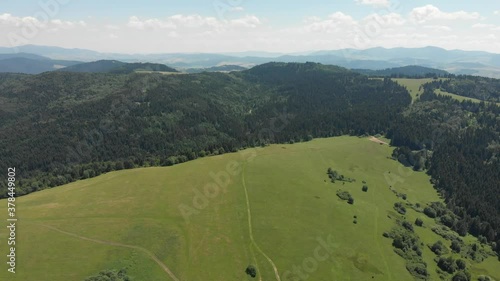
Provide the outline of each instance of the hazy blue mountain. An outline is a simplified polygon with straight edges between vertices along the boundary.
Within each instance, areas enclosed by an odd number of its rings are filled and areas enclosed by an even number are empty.
[[[225,72],[240,71],[247,70],[247,68],[237,65],[220,65],[222,66],[217,66],[206,68],[189,68],[184,70],[185,72],[190,73],[212,72]]]
[[[100,73],[131,73],[137,71],[149,71],[172,72],[178,72],[174,69],[162,64],[152,63],[127,63],[115,60],[100,60],[95,62],[83,63],[60,69],[59,71],[70,72]]]
[[[34,54],[29,53],[25,53],[21,52],[22,53],[1,54],[0,55],[0,60],[15,58],[24,58],[42,60],[50,60],[50,58]]]
[[[0,68],[0,72],[25,73],[28,74],[37,74],[48,71],[53,71],[65,67],[77,64],[82,62],[75,61],[53,60],[45,58],[40,59],[40,58],[35,59],[24,57],[16,57],[16,56],[3,59],[1,57],[7,57],[10,55],[0,55]]]
[[[208,68],[223,65],[238,65],[246,68],[272,61],[281,62],[316,62],[326,64],[332,64],[350,68],[378,70],[411,65],[418,65],[426,67],[440,69],[453,73],[463,73],[500,78],[500,55],[481,51],[446,50],[438,47],[408,48],[386,48],[378,47],[361,50],[354,49],[326,50],[283,55],[279,53],[265,52],[256,52],[252,51],[220,54],[200,53],[129,54],[103,53],[82,49],[69,49],[57,47],[28,45],[15,48],[0,47],[0,54],[12,54],[16,52],[24,52],[56,59],[87,61],[108,60],[118,60],[124,62],[149,62],[165,64],[172,67],[185,69],[192,68]]]
[[[223,55],[225,55],[235,57],[260,57],[275,58],[286,54],[282,53],[275,52],[255,51],[246,51],[244,52],[233,52],[223,53]]]

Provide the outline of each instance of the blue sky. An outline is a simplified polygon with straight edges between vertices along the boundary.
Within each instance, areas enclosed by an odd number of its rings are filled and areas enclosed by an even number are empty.
[[[489,0],[461,1],[389,0],[352,0],[334,1],[320,0],[276,1],[246,0],[193,0],[179,1],[157,0],[134,1],[104,0],[2,0],[0,7],[0,46],[35,44],[87,48],[102,51],[136,53],[179,52],[222,52],[254,50],[280,52],[294,52],[351,47],[360,49],[377,46],[390,47],[417,47],[425,45],[433,45],[451,49],[483,50],[500,53],[500,6]],[[39,3],[48,3],[49,10]]]

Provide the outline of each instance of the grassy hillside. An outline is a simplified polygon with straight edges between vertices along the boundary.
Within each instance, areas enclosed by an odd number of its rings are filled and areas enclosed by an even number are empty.
[[[391,79],[401,85],[406,87],[412,98],[412,101],[414,101],[425,91],[421,86],[427,83],[432,82],[437,80],[430,78],[416,78],[418,79],[410,78],[393,78]],[[435,93],[440,95],[449,96],[459,101],[470,101],[476,103],[482,102],[481,100],[476,98],[464,96],[448,92],[441,89],[435,89]],[[439,80],[445,81],[450,79],[443,78],[439,78]],[[500,105],[498,102],[495,104]]]
[[[421,78],[417,79],[407,78],[392,78],[392,80],[407,88],[412,98],[412,101],[415,101],[423,92],[423,88],[421,88],[421,86],[434,80],[433,78]]]
[[[371,80],[364,76],[339,67],[311,63],[303,64],[268,63],[246,71],[227,73],[206,73],[179,75],[140,73],[131,74],[52,72],[31,76],[0,75],[0,159],[0,171],[13,164],[19,169],[24,180],[20,182],[19,195],[99,175],[104,172],[143,166],[166,166],[211,154],[217,154],[267,143],[281,143],[319,137],[328,137],[347,134],[356,135],[381,133],[388,130],[391,124],[412,100],[404,88],[391,81]],[[0,198],[5,196],[6,184],[0,181]]]
[[[388,159],[393,149],[365,138],[337,137],[290,145],[275,145],[195,160],[170,167],[158,167],[119,171],[18,198],[17,274],[13,275],[4,270],[0,270],[0,280],[81,280],[102,270],[126,268],[134,280],[253,280],[244,273],[250,263],[258,269],[258,280],[292,280],[298,269],[311,280],[414,280],[406,269],[404,260],[393,251],[391,240],[383,237],[382,233],[393,228],[397,215],[392,204],[401,201],[389,188],[389,184],[398,192],[407,193],[407,202],[425,204],[439,199],[426,174],[408,171],[396,161]],[[438,237],[429,229],[435,222],[408,208],[407,219],[413,222],[417,216],[423,218],[425,228],[416,228],[423,244],[434,243]],[[490,258],[483,263],[470,265],[473,275],[487,274],[500,279],[499,262]],[[330,182],[326,173],[328,166],[357,181],[352,183]],[[437,279],[434,255],[426,246],[423,254],[433,281]],[[351,206],[336,196],[337,189],[348,190],[355,200]],[[1,227],[0,241],[7,241],[6,227]],[[369,186],[368,192],[362,192],[362,180]],[[0,205],[5,206],[6,200],[0,200]],[[352,223],[355,215],[358,224]],[[203,195],[205,188],[209,197]]]

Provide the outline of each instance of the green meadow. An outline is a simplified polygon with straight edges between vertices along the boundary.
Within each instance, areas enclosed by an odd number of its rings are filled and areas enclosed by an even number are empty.
[[[435,79],[431,78],[420,78],[416,79],[412,78],[393,78],[394,81],[407,88],[412,98],[412,101],[414,101],[423,93],[423,89],[419,89],[423,84],[431,82]],[[458,95],[437,89],[435,93],[439,95],[449,96],[459,101],[471,101],[477,103],[481,102],[481,100],[477,99]],[[442,80],[446,78],[444,78],[438,78]],[[499,104],[500,106],[500,103],[496,103]]]
[[[437,94],[442,95],[449,96],[459,101],[470,101],[476,103],[480,103],[481,101],[481,100],[474,98],[466,97],[458,95],[437,89],[435,92]],[[500,105],[500,103],[495,103],[498,105]],[[487,101],[486,103],[488,103]]]
[[[113,172],[94,178],[30,194],[17,199],[16,274],[9,273],[4,261],[0,267],[0,280],[53,281],[82,280],[103,270],[126,268],[133,280],[217,280],[221,281],[268,280],[371,280],[396,281],[415,280],[405,268],[405,260],[395,253],[389,239],[382,236],[383,232],[390,231],[399,215],[393,208],[394,202],[404,202],[391,191],[390,186],[398,192],[407,194],[407,202],[424,204],[440,200],[425,173],[411,171],[389,158],[394,148],[363,138],[343,136],[301,143],[272,145],[264,148],[253,148],[233,153],[203,158],[170,167],[153,167]],[[424,228],[414,228],[425,245],[443,239],[430,230],[435,221],[407,207],[407,220],[413,223],[418,216],[424,220]],[[474,278],[483,273],[500,280],[500,264],[496,258],[491,257],[481,263],[468,263]],[[432,280],[439,280],[436,270],[435,255],[425,246],[422,253]],[[326,172],[329,167],[356,182],[330,181]],[[335,196],[338,189],[350,192],[355,204],[349,204]],[[7,228],[0,227],[0,242],[3,250],[7,242]],[[257,276],[253,279],[244,272],[249,264],[256,268]],[[368,192],[362,192],[363,180],[368,187]],[[6,207],[6,200],[0,200],[0,206]],[[5,211],[2,216],[5,223]]]
[[[431,82],[435,79],[431,78],[420,78],[416,79],[412,78],[392,78],[392,80],[400,84],[401,85],[406,87],[412,98],[412,101],[414,101],[423,93],[423,89],[420,88],[423,84]]]

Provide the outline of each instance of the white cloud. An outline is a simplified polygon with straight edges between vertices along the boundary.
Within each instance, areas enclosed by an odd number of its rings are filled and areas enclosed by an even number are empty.
[[[392,13],[381,15],[380,15],[376,13],[365,17],[363,21],[366,23],[371,22],[377,23],[379,25],[383,27],[386,26],[403,25],[406,21],[401,15],[396,13]]]
[[[492,24],[491,24],[475,23],[477,24],[473,24],[472,27],[473,28],[491,28],[496,26]]]
[[[43,26],[42,22],[33,17],[28,16],[26,17],[17,17],[12,15],[8,13],[5,13],[0,15],[0,23],[1,25],[22,26],[26,26],[30,25],[31,26],[35,26],[39,27]]]
[[[485,30],[496,31],[500,31],[500,26],[498,26],[494,24],[490,24],[476,23],[477,24],[473,24],[471,27],[475,29]]]
[[[356,3],[364,5],[368,5],[374,7],[387,7],[390,5],[390,1],[388,0],[355,0]]]
[[[439,25],[427,25],[423,27],[427,29],[429,29],[435,31],[447,32],[452,30],[449,26]]]
[[[176,28],[175,24],[172,23],[167,21],[163,21],[155,18],[151,19],[143,20],[140,19],[136,16],[131,16],[129,19],[128,26],[134,28],[140,29],[149,28],[174,29]]]
[[[255,28],[260,25],[262,24],[262,23],[258,17],[254,16],[245,16],[245,17],[237,19],[231,20],[229,21],[230,25],[238,27],[244,27]]]
[[[56,27],[65,28],[72,28],[78,26],[86,27],[86,23],[83,21],[74,22],[68,21],[63,21],[59,19],[55,19],[50,21],[50,23]]]
[[[64,21],[59,19],[55,19],[42,21],[34,17],[27,16],[25,17],[17,17],[12,15],[8,13],[0,14],[0,25],[9,26],[21,27],[25,27],[34,26],[38,28],[47,28],[53,30],[57,28],[70,28],[80,26],[86,26],[86,23],[83,21]]]
[[[187,29],[185,28],[193,29],[197,29],[201,32],[209,30],[218,31],[229,28],[237,28],[241,27],[248,28],[255,28],[262,24],[261,20],[257,16],[249,15],[243,17],[230,20],[220,20],[214,17],[203,17],[199,15],[185,15],[177,14],[169,17],[163,20],[162,19],[154,18],[142,20],[135,16],[129,18],[128,26],[133,28],[142,29],[146,28],[161,29]]]
[[[120,28],[120,27],[116,25],[112,25],[108,24],[109,25],[105,25],[105,28],[109,30],[119,30]]]
[[[302,31],[309,32],[321,32],[332,33],[337,32],[341,30],[346,30],[358,24],[350,15],[345,14],[341,12],[335,12],[327,17],[326,19],[322,19],[317,17],[309,17],[306,21],[306,25],[302,29]]]
[[[0,14],[0,42],[9,42],[9,34],[13,32],[20,35],[27,24],[36,24],[42,26],[34,37],[27,38],[23,44],[56,45],[67,47],[77,47],[109,52],[148,53],[189,52],[224,52],[250,50],[261,50],[281,52],[297,52],[309,50],[327,49],[385,47],[417,47],[432,45],[450,49],[476,49],[497,52],[500,48],[499,33],[500,27],[490,18],[481,18],[480,14],[463,11],[445,12],[431,5],[413,9],[410,13],[402,14],[379,11],[364,17],[359,17],[339,11],[333,11],[327,16],[320,17],[311,15],[298,22],[282,27],[278,27],[268,24],[268,20],[257,15],[242,15],[229,18],[217,18],[193,14],[189,15],[179,14],[161,18],[151,18],[132,16],[122,24],[118,21],[104,23],[95,18],[85,18],[86,22],[70,21],[55,19],[45,23],[31,17],[20,17],[9,14]]]
[[[500,15],[500,10],[495,10],[493,13],[496,15]]]
[[[417,23],[423,23],[428,21],[439,20],[472,20],[480,18],[480,14],[476,12],[467,12],[463,11],[451,12],[450,13],[441,11],[440,9],[432,5],[426,5],[426,6],[414,8],[410,14],[410,19]]]

